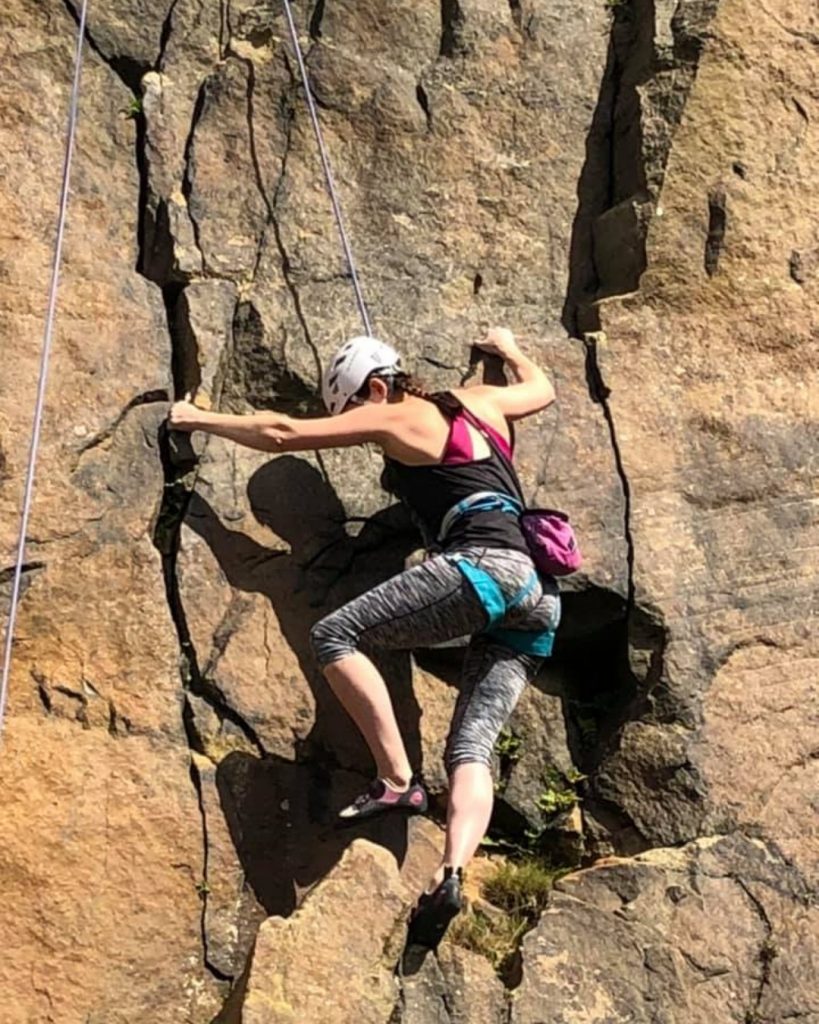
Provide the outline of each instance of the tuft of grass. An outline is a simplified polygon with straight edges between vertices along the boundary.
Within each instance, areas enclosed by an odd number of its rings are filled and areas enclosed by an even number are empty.
[[[511,915],[523,917],[534,924],[547,904],[550,892],[556,879],[566,873],[565,869],[556,869],[536,858],[527,858],[519,862],[506,862],[483,884],[483,894],[488,901]]]
[[[531,926],[525,921],[504,916],[496,918],[488,915],[479,910],[473,910],[454,921],[447,937],[451,942],[488,959],[497,973],[503,978],[510,969],[515,958],[524,934]]]
[[[534,857],[529,856],[519,861],[506,861],[482,884],[482,896],[500,912],[494,913],[475,908],[455,922],[450,932],[451,941],[487,958],[501,977],[509,975],[517,959],[519,947],[524,935],[535,925],[546,906],[554,882],[566,872],[566,868],[556,868]]]

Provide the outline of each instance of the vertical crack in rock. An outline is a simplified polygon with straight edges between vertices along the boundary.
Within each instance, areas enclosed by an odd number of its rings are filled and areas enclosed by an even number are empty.
[[[206,276],[208,270],[206,257],[201,241],[200,227],[196,213],[196,203],[192,201],[194,168],[193,163],[193,152],[196,130],[203,113],[208,88],[212,77],[208,75],[202,82],[198,91],[191,119],[191,123],[184,150],[184,166],[181,190],[185,200],[192,228],[195,244],[200,254],[203,270]]]
[[[416,99],[426,118],[428,131],[432,129],[432,123],[433,119],[428,95],[422,84],[418,83],[416,87]]]
[[[464,15],[458,0],[441,0],[441,33],[439,51],[441,57],[453,58],[463,50],[463,40],[462,36],[464,23]]]
[[[749,902],[754,913],[761,922],[765,934],[759,948],[758,957],[760,968],[760,976],[753,1003],[743,1018],[748,1024],[755,1024],[763,1019],[758,1015],[766,987],[770,984],[771,966],[773,961],[777,955],[777,951],[773,936],[774,931],[772,923],[763,904],[753,893],[746,882],[737,875],[729,875],[742,890]]]
[[[631,529],[631,491],[619,444],[613,415],[608,400],[611,392],[604,380],[599,366],[597,348],[599,339],[592,333],[587,333],[584,337],[586,357],[586,378],[591,400],[600,405],[608,428],[615,466],[623,494],[623,533],[626,545],[627,579],[627,593],[626,616],[630,617],[634,604],[634,540]]]
[[[206,812],[200,774],[195,758],[191,755],[190,764],[190,777],[196,793],[200,815],[202,834],[202,876],[197,885],[202,906],[200,921],[200,929],[204,964],[208,971],[219,981],[230,982],[234,979],[222,971],[210,961],[207,928],[207,915],[209,891],[209,857],[210,851]],[[186,698],[183,714],[183,720],[188,738],[189,745],[193,750],[197,739],[193,718],[193,712]]]
[[[320,39],[322,35],[321,28],[325,12],[326,5],[325,0],[316,0],[315,4],[311,13],[308,30],[310,38],[314,40]]]
[[[155,66],[155,70],[160,71],[163,63],[166,48],[172,31],[173,17],[178,0],[172,0],[162,26],[160,35],[159,50]]]
[[[189,474],[197,462],[189,442],[181,460],[179,448],[174,454],[170,433],[163,427],[159,445],[165,483],[152,539],[161,556],[167,602],[178,636],[183,689],[205,699],[221,720],[228,720],[239,729],[260,755],[265,753],[262,743],[252,726],[230,705],[217,686],[201,676],[182,604],[177,573],[177,558],[182,525],[192,490]],[[166,311],[167,325],[172,344],[175,383],[178,383],[178,368],[186,362],[179,350],[184,341],[176,323],[177,309],[184,285],[170,279],[173,257],[170,231],[157,231],[149,238],[147,213],[149,205],[145,122],[141,111],[137,117],[135,160],[139,176],[138,205],[138,273],[161,288]],[[203,842],[202,937],[204,966],[218,981],[230,980],[209,961],[205,928],[208,850],[207,825],[198,770],[192,758],[191,775],[200,811]],[[86,29],[86,40],[93,51],[137,98],[140,94],[142,73],[151,70],[124,56],[106,56]],[[207,82],[206,78],[197,97],[186,153],[185,179],[189,198],[191,174],[190,160],[193,135],[202,110]],[[196,732],[189,703],[186,696],[183,711],[183,724],[191,754],[202,752],[202,744]],[[162,53],[169,38],[174,1],[167,15],[161,46]],[[52,710],[51,695],[41,686],[38,691],[46,713]],[[166,397],[152,391],[135,399],[129,406]],[[109,729],[119,730],[116,708],[109,713]],[[71,0],[63,0],[76,24],[79,18]],[[199,241],[195,220],[192,215],[197,245]],[[101,436],[91,443],[99,443],[105,438]]]
[[[727,225],[726,194],[724,186],[718,185],[709,194],[708,200],[709,220],[704,256],[704,264],[705,270],[709,277],[717,273]]]
[[[718,0],[704,0],[696,4],[678,4],[669,21],[669,7],[651,0],[623,0],[611,6],[612,20],[608,58],[586,144],[586,159],[578,185],[579,202],[572,233],[568,284],[562,323],[573,336],[600,329],[596,300],[635,291],[647,264],[646,239],[655,204],[661,192],[670,149],[687,102]]]
[[[512,18],[517,28],[522,31],[523,25],[522,5],[520,0],[509,0],[509,7]]]

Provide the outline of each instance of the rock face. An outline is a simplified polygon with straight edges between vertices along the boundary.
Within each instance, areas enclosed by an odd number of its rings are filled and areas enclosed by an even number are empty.
[[[815,106],[816,11],[795,3],[748,25],[743,4],[725,2],[718,7],[686,106],[648,234],[648,265],[637,296],[601,302],[592,310],[609,337],[600,361],[630,497],[629,530],[634,552],[632,582],[639,616],[632,617],[632,637],[649,649],[633,663],[641,706],[600,768],[598,793],[627,813],[647,843],[673,843],[746,825],[763,830],[815,883],[819,866],[815,810],[817,787],[816,561],[815,476],[809,469],[818,431],[816,415],[817,279],[792,277],[791,253],[816,247],[816,225],[801,214],[817,189]],[[652,128],[644,127],[644,146],[651,146]]]
[[[720,839],[703,839],[679,849],[657,849],[628,861],[605,863],[561,881],[538,927],[525,938],[523,948],[523,979],[513,1001],[512,1022],[523,1024],[677,1021],[681,1022],[815,1020],[819,1013],[813,981],[819,961],[819,931],[816,908],[798,872],[762,843],[737,836]]]
[[[324,1020],[331,1024],[355,1020],[379,1023],[388,1020],[397,995],[397,984],[391,969],[389,941],[409,906],[410,894],[401,882],[393,859],[387,851],[360,840],[355,841],[336,868],[325,878],[316,894],[308,896],[300,909],[287,920],[271,916],[260,928],[242,1016],[242,1024],[276,1024],[281,1021],[302,1020]]]
[[[522,980],[512,999],[484,960],[452,946],[396,981],[404,915],[438,858],[435,830],[373,824],[363,845],[327,828],[335,807],[356,792],[371,769],[366,751],[311,662],[308,629],[321,615],[402,567],[417,538],[378,486],[380,458],[366,449],[272,458],[209,438],[186,446],[160,431],[168,398],[194,387],[211,408],[316,413],[319,367],[343,337],[360,329],[279,5],[255,0],[115,0],[90,7],[80,126],[60,306],[0,770],[3,1024],[269,1021],[281,1019],[478,1022],[819,1019],[808,979],[817,972],[810,902],[818,871],[815,504],[817,291],[817,12],[809,0],[780,0],[752,10],[741,0],[627,0],[615,4],[533,0],[338,0],[296,4],[297,19],[375,330],[401,347],[410,368],[436,387],[480,377],[467,344],[487,322],[508,322],[556,380],[558,405],[520,427],[517,460],[533,503],[568,508],[582,538],[585,568],[567,582],[557,655],[517,709],[502,751],[497,824],[516,838],[533,833],[553,855],[637,854],[567,878],[524,947]],[[0,553],[0,606],[6,607],[35,385],[73,47],[75,0],[9,0],[10,48],[0,89]],[[457,684],[457,654],[430,652],[383,661],[412,755],[437,794],[446,786],[440,761]],[[557,818],[580,771],[582,808]],[[311,973],[292,974],[307,948],[317,953]]]

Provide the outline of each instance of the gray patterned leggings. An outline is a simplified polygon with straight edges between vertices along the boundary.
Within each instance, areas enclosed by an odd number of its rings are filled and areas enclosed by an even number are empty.
[[[472,586],[445,553],[395,576],[319,621],[311,631],[311,643],[322,668],[363,648],[410,649],[430,646],[460,637],[471,636],[463,668],[462,683],[446,747],[445,762],[449,773],[460,763],[481,762],[491,766],[495,743],[528,681],[534,677],[543,659],[516,651],[480,633],[489,619]],[[492,575],[508,600],[519,593],[531,577],[534,567],[527,554],[500,549],[464,548],[456,553]],[[560,614],[560,600],[556,584],[547,576],[499,623],[503,628],[526,631],[556,629]]]

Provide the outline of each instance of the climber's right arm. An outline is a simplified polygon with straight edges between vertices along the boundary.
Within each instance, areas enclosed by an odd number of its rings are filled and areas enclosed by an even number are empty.
[[[368,442],[383,444],[388,434],[384,408],[368,405],[358,406],[338,416],[299,419],[271,411],[261,411],[253,414],[241,415],[219,413],[199,409],[192,402],[178,401],[172,407],[168,418],[170,428],[190,432],[197,430],[216,435],[257,450],[276,452],[312,450],[351,446]]]

